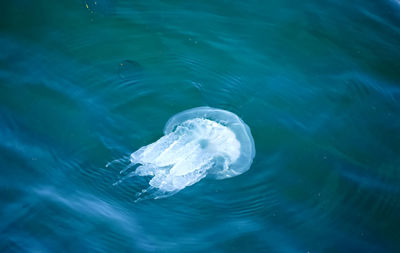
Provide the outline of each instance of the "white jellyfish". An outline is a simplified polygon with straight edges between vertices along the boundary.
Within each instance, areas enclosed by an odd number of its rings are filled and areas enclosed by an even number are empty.
[[[128,176],[150,176],[149,188],[157,191],[156,197],[169,196],[195,183],[208,176],[218,179],[224,179],[239,175],[247,171],[250,167],[255,155],[254,141],[249,128],[238,116],[228,111],[206,107],[198,107],[178,113],[167,121],[164,130],[164,136],[155,142],[141,148],[130,155],[131,166],[140,165]]]

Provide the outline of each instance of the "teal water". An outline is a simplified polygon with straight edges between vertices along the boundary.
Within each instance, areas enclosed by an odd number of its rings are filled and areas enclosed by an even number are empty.
[[[2,252],[400,252],[400,2],[396,0],[215,1],[128,1],[96,0],[48,1],[6,0],[0,2],[0,246]],[[240,176],[223,180],[203,180],[167,198],[134,202],[135,194],[146,184],[145,179],[132,178],[117,186],[113,186],[125,165],[105,167],[108,162],[128,156],[137,149],[160,138],[165,122],[176,113],[198,106],[209,106],[230,111],[242,118],[251,129],[257,152],[250,170]]]

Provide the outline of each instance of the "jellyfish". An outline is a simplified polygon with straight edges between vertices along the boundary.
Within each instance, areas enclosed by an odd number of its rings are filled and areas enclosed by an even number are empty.
[[[249,128],[238,116],[231,112],[225,110],[208,107],[198,107],[181,112],[169,119],[164,128],[164,136],[153,143],[142,147],[130,155],[130,167],[137,166],[135,171],[131,172],[129,176],[151,177],[148,189],[141,191],[144,193],[151,189],[155,194],[157,198],[172,195],[206,177],[217,179],[225,179],[239,175],[247,171],[251,166],[255,153],[254,141]]]

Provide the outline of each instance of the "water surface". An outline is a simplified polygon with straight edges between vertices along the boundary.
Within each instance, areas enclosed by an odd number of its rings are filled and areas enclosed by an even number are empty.
[[[0,190],[0,251],[5,252],[380,252],[400,252],[400,220],[400,3],[396,0],[335,1],[331,0],[280,1],[145,1],[109,0],[35,1],[0,1]],[[251,129],[255,142],[257,154],[250,170],[240,176],[224,180],[204,180],[168,198],[134,203],[134,195],[148,182],[133,178],[115,187],[122,166],[104,167],[108,162],[127,156],[139,148],[160,138],[164,124],[173,114],[199,106],[209,106],[230,111],[242,118]]]

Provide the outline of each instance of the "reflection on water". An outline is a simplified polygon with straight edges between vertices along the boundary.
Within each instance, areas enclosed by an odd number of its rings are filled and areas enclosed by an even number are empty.
[[[2,166],[0,181],[1,197],[0,248],[1,252],[61,252],[65,251],[114,252],[297,252],[399,252],[400,176],[399,172],[400,130],[400,48],[400,4],[396,1],[322,1],[308,0],[294,4],[288,1],[203,1],[198,3],[152,0],[140,3],[122,0],[72,1],[0,1],[0,162]],[[238,177],[217,181],[206,178],[168,198],[134,203],[135,195],[147,186],[148,178],[136,177],[114,187],[125,161],[106,167],[107,162],[129,156],[131,152],[159,139],[165,122],[176,113],[199,106],[220,108],[233,112],[249,125],[256,144],[257,154],[250,170]]]

